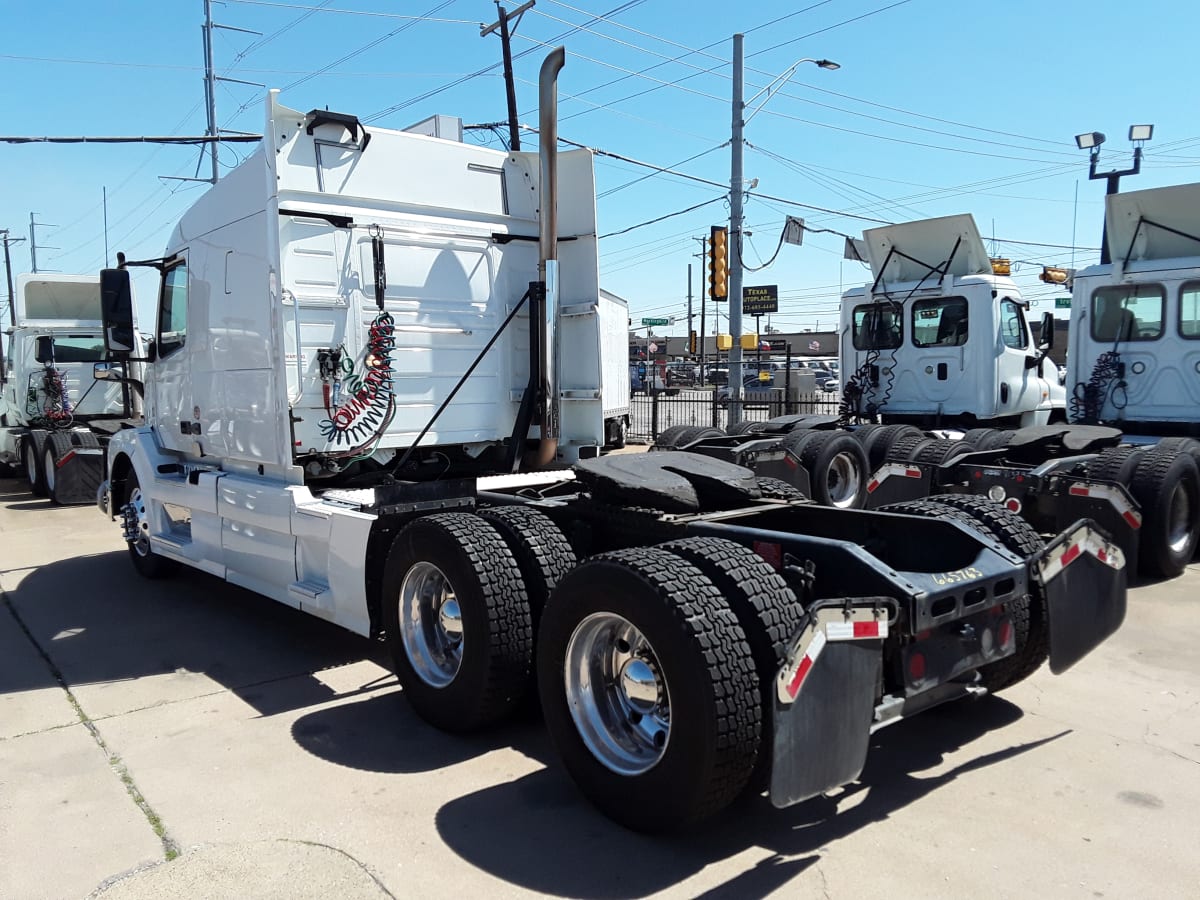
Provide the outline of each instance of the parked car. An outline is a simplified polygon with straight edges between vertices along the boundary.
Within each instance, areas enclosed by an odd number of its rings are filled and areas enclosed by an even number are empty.
[[[743,398],[742,405],[746,408],[766,408],[781,398],[781,392],[776,390],[777,384],[773,376],[765,380],[759,378],[758,374],[753,374],[743,379]],[[720,406],[729,406],[731,389],[726,385],[717,389],[716,399]],[[782,380],[778,386],[782,387]]]
[[[685,362],[667,363],[666,370],[666,382],[668,386],[693,386],[697,383],[698,375],[697,367],[690,363]]]

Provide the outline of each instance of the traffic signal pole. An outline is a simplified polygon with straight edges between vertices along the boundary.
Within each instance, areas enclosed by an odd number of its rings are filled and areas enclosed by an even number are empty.
[[[743,130],[744,125],[743,48],[744,35],[737,33],[733,37],[732,107],[730,202],[728,314],[732,344],[728,357],[730,400],[727,422],[731,425],[741,420],[743,392],[742,314],[742,297],[743,277],[741,252],[743,220]]]

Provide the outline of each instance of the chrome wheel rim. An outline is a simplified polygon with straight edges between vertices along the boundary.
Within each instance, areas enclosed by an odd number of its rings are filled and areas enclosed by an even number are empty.
[[[146,506],[145,497],[139,487],[135,487],[129,497],[128,505],[132,511],[136,520],[135,531],[135,538],[130,544],[139,557],[147,557],[151,554],[149,517]]]
[[[400,589],[399,608],[400,634],[406,655],[418,677],[435,688],[446,687],[456,678],[462,663],[464,634],[460,606],[452,584],[437,566],[428,562],[417,562],[406,572]]]
[[[852,507],[857,499],[862,482],[862,473],[855,457],[849,453],[838,453],[831,462],[826,479],[827,490],[833,506],[841,508]]]
[[[1173,489],[1168,506],[1168,545],[1172,552],[1177,554],[1185,552],[1195,537],[1192,521],[1193,513],[1192,497],[1184,483],[1177,483]]]
[[[44,465],[43,469],[44,475],[44,482],[48,492],[53,494],[55,488],[56,470],[55,461],[51,450],[48,446],[44,454]]]
[[[27,481],[32,485],[36,483],[38,473],[37,466],[36,449],[31,443],[25,442],[23,450],[23,454],[25,465]]]
[[[669,690],[653,648],[645,637],[631,622],[614,613],[594,613],[583,620],[574,630],[566,648],[564,678],[568,708],[582,740],[594,757],[608,769],[620,775],[635,776],[649,771],[663,758],[669,742],[671,719]]]

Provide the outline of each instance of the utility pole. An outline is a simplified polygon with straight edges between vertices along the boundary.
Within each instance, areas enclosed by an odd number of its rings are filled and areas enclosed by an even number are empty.
[[[705,366],[706,360],[706,346],[705,342],[707,297],[708,291],[702,286],[700,293],[700,327],[699,344],[700,366],[700,383],[705,384],[706,378]],[[700,241],[702,248],[699,257],[703,264],[707,259],[707,250],[708,240],[706,236],[698,239],[692,238]],[[689,276],[689,293],[690,291],[690,274]]]
[[[204,0],[204,12],[205,18],[203,43],[205,60],[205,97],[207,120],[207,135],[214,138],[218,137],[215,106],[215,76],[213,62],[213,42],[212,38],[213,26],[211,6],[211,0]],[[215,185],[218,180],[218,144],[215,140],[209,147],[211,163],[211,183]]]
[[[743,220],[743,122],[744,109],[743,76],[743,34],[737,33],[733,37],[731,160],[730,197],[728,313],[732,345],[728,354],[730,401],[727,418],[731,425],[741,420],[741,402],[743,397],[742,368],[742,297],[743,277],[741,252]]]
[[[514,31],[523,13],[535,5],[535,0],[529,0],[510,13],[496,0],[499,18],[497,22],[487,26],[481,26],[480,36],[484,37],[498,29],[502,42],[503,68],[506,88],[510,142],[510,151],[520,151],[519,125],[517,119],[517,112],[514,77],[512,66],[510,20],[517,20],[512,27]]]
[[[693,319],[692,290],[692,266],[689,262],[688,267],[687,294],[687,327],[689,356],[691,353],[691,344]]]
[[[35,229],[37,227],[56,227],[58,226],[46,223],[36,223],[34,218],[36,213],[30,212],[30,237],[31,269],[33,273],[39,272],[36,255],[38,248]],[[42,245],[42,249],[53,250],[62,249],[60,248]]]
[[[11,243],[18,243],[25,238],[12,238],[8,229],[0,229],[4,246],[4,255],[10,324],[15,328],[15,299],[13,286],[11,260],[9,247]],[[5,375],[6,371],[3,352],[3,341],[0,337],[0,384],[4,383],[6,379]]]

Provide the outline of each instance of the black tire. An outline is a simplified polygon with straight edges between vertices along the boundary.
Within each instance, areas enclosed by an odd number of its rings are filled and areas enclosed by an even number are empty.
[[[1145,452],[1141,447],[1130,445],[1121,445],[1103,450],[1097,457],[1088,463],[1088,476],[1091,480],[1116,483],[1124,487],[1129,487],[1140,460],[1141,453]]]
[[[781,479],[768,476],[757,476],[757,481],[762,497],[767,499],[786,500],[791,501],[808,499],[800,489]]]
[[[748,547],[722,538],[694,537],[659,545],[660,549],[666,550],[696,566],[714,585],[729,604],[745,633],[758,676],[764,723],[771,722],[776,674],[786,661],[790,638],[801,612],[797,599],[782,577],[761,557]],[[769,780],[771,753],[763,746],[748,787],[755,792],[764,790]]]
[[[943,439],[934,439],[930,443],[922,445],[917,452],[913,461],[917,463],[939,465],[949,462],[971,451],[972,447],[961,440]]]
[[[122,515],[133,515],[136,521],[137,540],[128,544],[128,552],[134,568],[141,576],[151,580],[156,580],[168,577],[177,571],[179,565],[176,561],[162,556],[154,552],[149,542],[150,528],[145,498],[140,489],[140,485],[136,472],[131,468],[125,480],[124,495],[119,509]],[[125,508],[132,504],[134,508],[131,512],[127,513]]]
[[[542,511],[526,506],[502,506],[479,510],[478,515],[492,525],[504,540],[517,562],[528,601],[535,640],[542,611],[553,589],[577,563],[576,555],[570,543],[559,527]]]
[[[875,423],[855,427],[850,433],[861,443],[866,447],[866,443],[870,436],[876,432],[887,426]]]
[[[1196,438],[1175,436],[1162,438],[1153,446],[1157,449],[1173,449],[1187,452],[1197,460],[1198,465],[1200,465],[1200,442]]]
[[[926,447],[935,443],[935,440],[922,434],[904,436],[892,442],[885,456],[885,461],[889,463],[898,463],[915,462],[917,458]]]
[[[666,551],[652,548],[632,548],[599,555],[577,567],[562,581],[546,606],[538,641],[537,678],[547,729],[563,764],[583,794],[612,819],[634,831],[653,832],[691,824],[719,812],[741,793],[754,771],[763,731],[759,681],[744,630],[716,587],[695,566]],[[588,666],[587,689],[576,678],[569,689],[568,650],[594,660],[611,661],[620,644],[604,624],[622,620],[636,629],[651,648],[646,662],[660,697],[645,712],[610,725],[588,710],[623,711],[619,702],[592,707],[586,701],[592,688],[614,698],[621,678],[604,678],[600,663]],[[611,744],[593,737],[615,735],[622,740],[642,742],[624,772],[601,759],[612,759]],[[643,722],[660,723],[662,696],[669,697],[669,730],[662,742],[644,748],[647,735],[637,727]],[[591,728],[592,751],[574,715]],[[588,637],[598,633],[611,635],[607,644]],[[585,654],[599,643],[601,653]]]
[[[749,420],[741,420],[726,427],[726,434],[731,435],[739,435],[754,432],[762,432],[765,423]]]
[[[933,499],[894,504],[882,507],[882,511],[899,512],[931,518],[941,518],[961,522],[1000,544],[1023,559],[1028,559],[1044,548],[1044,542],[1034,529],[1018,515],[989,499],[975,495],[945,494]],[[1022,681],[1039,669],[1048,656],[1049,644],[1048,622],[1044,598],[1031,576],[1031,593],[1006,603],[1007,610],[1013,622],[1016,647],[1014,654],[996,662],[980,667],[979,672],[982,683],[990,692],[996,692]]]
[[[609,449],[617,450],[625,448],[627,441],[627,434],[628,428],[626,419],[623,417],[618,417],[609,421],[608,445]]]
[[[976,428],[966,431],[961,440],[973,449],[978,449],[980,441],[994,433],[996,429],[986,427],[982,428]]]
[[[42,484],[45,495],[53,505],[61,505],[57,492],[59,465],[59,461],[71,452],[73,445],[72,434],[68,432],[51,432],[44,443],[41,460],[42,468]]]
[[[804,444],[800,453],[801,463],[809,474],[813,500],[823,505],[846,509],[861,508],[865,502],[867,485],[870,479],[866,453],[861,444],[850,435],[839,431],[821,431],[814,434],[813,438]]]
[[[1195,458],[1184,449],[1158,448],[1142,453],[1130,486],[1131,493],[1139,505],[1143,518],[1139,541],[1139,569],[1142,574],[1152,577],[1170,578],[1180,575],[1195,554],[1200,526],[1200,473]]]
[[[677,425],[669,427],[661,432],[657,437],[655,441],[655,447],[662,449],[673,449],[677,446],[680,435],[691,430],[695,426],[681,425]]]
[[[988,450],[997,450],[1007,448],[1015,435],[1014,431],[994,430],[992,434],[986,436],[980,439],[976,443],[976,448],[981,451]]]
[[[26,479],[34,496],[43,497],[46,493],[42,461],[46,432],[40,431],[33,431],[22,438],[21,447],[21,465]]]
[[[789,450],[799,458],[803,452],[805,446],[821,434],[829,433],[806,428],[797,428],[783,436],[781,443],[783,447]]]
[[[884,426],[868,435],[864,443],[864,448],[867,454],[870,468],[873,473],[887,460],[891,446],[896,440],[910,436],[925,436],[916,426],[900,424]]]
[[[436,727],[449,732],[471,732],[501,720],[519,704],[529,687],[533,653],[532,618],[518,563],[502,536],[492,524],[470,513],[443,513],[416,518],[398,533],[389,552],[383,574],[383,617],[386,639],[403,692],[419,716]],[[407,588],[419,594],[438,589],[441,578],[457,602],[460,641],[453,641],[453,627],[445,629],[447,603],[409,615],[410,628],[402,629],[401,608],[408,577],[415,579]],[[410,625],[424,616],[423,628]],[[458,660],[446,661],[457,650]],[[430,581],[420,584],[423,573]]]
[[[1036,582],[1030,578],[1031,594],[1006,604],[1013,621],[1016,649],[1012,656],[980,668],[983,684],[991,691],[995,692],[1015,684],[1033,674],[1047,660],[1049,649],[1048,617],[1044,598]],[[938,495],[937,502],[969,514],[976,522],[979,529],[1015,554],[1027,560],[1045,549],[1044,541],[1031,525],[1013,511],[987,498],[966,494]]]

